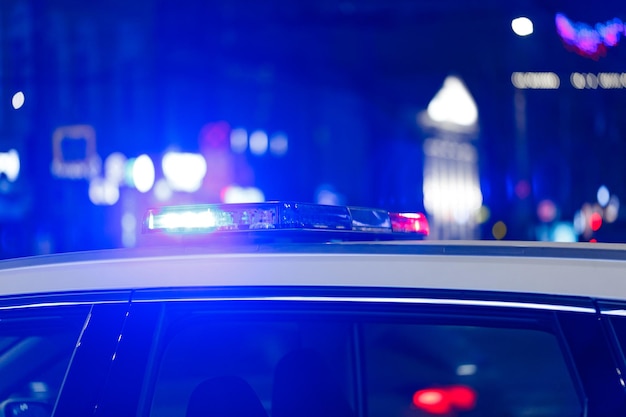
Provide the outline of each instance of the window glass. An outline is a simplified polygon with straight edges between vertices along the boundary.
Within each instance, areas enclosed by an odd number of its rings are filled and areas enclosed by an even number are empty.
[[[444,325],[438,324],[381,324],[364,325],[368,403],[368,415],[372,417],[421,415],[425,414],[499,416],[577,416],[581,414],[581,407],[560,347],[552,334],[532,329]]]
[[[237,408],[248,417],[272,415],[278,417],[326,415],[330,416],[331,400],[342,407],[338,417],[353,409],[351,344],[352,326],[348,323],[320,323],[304,321],[259,320],[251,321],[208,319],[173,325],[177,330],[167,342],[158,371],[150,416],[163,417],[206,415],[210,406],[223,407],[230,410],[229,415],[233,415],[232,408]]]
[[[451,416],[580,416],[582,406],[566,359],[555,335],[540,329],[520,327],[517,321],[510,328],[500,319],[497,326],[468,324],[467,317],[461,321],[446,318],[444,322],[430,323],[399,322],[391,316],[386,322],[353,316],[303,315],[266,316],[262,314],[231,315],[216,314],[173,321],[163,334],[162,348],[158,350],[149,416],[157,417],[220,415],[255,417],[344,417],[395,417],[440,415]]]
[[[0,312],[0,409],[8,415],[21,415],[24,410],[24,403],[29,403],[32,415],[50,415],[60,390],[68,366],[87,316],[88,307],[60,307],[56,308],[29,308],[17,311]]]

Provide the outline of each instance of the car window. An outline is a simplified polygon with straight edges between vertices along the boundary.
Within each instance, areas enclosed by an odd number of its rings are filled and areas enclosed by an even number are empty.
[[[228,410],[230,414],[262,417],[365,416],[371,417],[436,415],[525,416],[579,416],[583,410],[574,377],[558,338],[545,327],[520,326],[516,321],[470,323],[452,318],[435,322],[413,319],[399,319],[326,314],[274,314],[253,312],[243,313],[196,315],[169,322],[154,358],[154,370],[148,397],[150,417],[210,415]]]
[[[315,404],[320,407],[329,406],[327,395],[336,396],[346,411],[354,408],[352,401],[354,397],[351,349],[351,323],[329,323],[309,321],[300,322],[272,319],[264,320],[241,321],[219,315],[219,319],[194,320],[190,323],[179,323],[176,327],[178,331],[171,335],[160,361],[150,416],[184,416],[187,409],[204,409],[205,405],[197,402],[210,402],[209,398],[217,399],[208,392],[211,385],[216,381],[238,388],[238,383],[227,378],[238,378],[240,383],[248,387],[245,391],[239,388],[225,389],[219,399],[225,407],[232,407],[246,401],[257,405],[256,410],[261,417],[266,413],[286,416],[298,411],[296,395],[313,395]],[[310,385],[300,387],[306,391],[298,392],[299,383],[304,383],[304,377]],[[207,391],[200,399],[195,400],[195,393]]]
[[[51,415],[55,403],[59,393],[69,364],[88,314],[88,307],[67,307],[59,308],[31,308],[0,312],[0,386],[0,411],[9,415]],[[28,408],[33,414],[25,414]]]
[[[376,323],[363,325],[365,357],[366,385],[368,396],[368,416],[373,417],[413,415],[417,412],[448,415],[458,413],[485,416],[524,416],[529,415],[552,416],[576,416],[581,414],[581,405],[557,340],[554,335],[537,329],[493,327],[469,325]]]

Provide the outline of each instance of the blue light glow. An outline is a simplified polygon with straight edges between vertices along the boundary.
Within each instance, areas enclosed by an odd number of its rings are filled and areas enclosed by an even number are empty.
[[[551,234],[552,239],[551,240],[555,242],[565,242],[563,243],[576,242],[577,240],[577,236],[576,231],[572,223],[556,223],[553,228]]]
[[[277,133],[271,137],[269,145],[270,151],[273,155],[278,156],[283,156],[287,153],[288,149],[288,139],[286,135],[282,133]]]
[[[254,154],[259,156],[263,155],[267,152],[268,146],[268,138],[267,134],[263,131],[255,131],[250,135],[249,142],[250,151]]]
[[[181,229],[204,228],[211,228],[216,226],[216,221],[215,217],[211,211],[205,210],[206,211],[196,212],[192,211],[176,213],[178,212],[167,213],[162,215],[158,218],[158,224],[154,223],[154,227],[168,229]]]
[[[231,131],[230,136],[230,144],[232,152],[237,153],[243,153],[247,150],[248,144],[248,135],[246,130],[242,128],[236,128]]]
[[[607,187],[603,185],[598,189],[597,194],[597,199],[598,203],[601,207],[605,207],[608,205],[610,198],[610,193]]]

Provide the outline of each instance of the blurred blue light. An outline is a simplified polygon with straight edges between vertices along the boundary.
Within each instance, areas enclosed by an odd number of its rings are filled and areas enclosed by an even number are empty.
[[[273,155],[278,156],[283,156],[287,153],[288,149],[288,139],[286,135],[282,133],[277,133],[271,137],[269,145],[270,151]]]
[[[603,185],[598,189],[597,194],[597,199],[598,203],[601,207],[605,207],[608,205],[610,198],[610,193],[608,189],[605,185]]]
[[[102,178],[95,178],[90,181],[88,194],[91,202],[95,205],[101,205],[108,206],[116,204],[118,201],[120,196],[118,184]]]
[[[249,142],[250,150],[253,154],[261,156],[267,152],[268,146],[268,138],[267,134],[263,131],[254,131],[250,136]]]
[[[552,229],[551,240],[555,242],[562,242],[566,243],[571,242],[576,242],[577,240],[576,232],[573,224],[569,223],[556,223]]]
[[[154,217],[150,217],[151,222],[149,226],[151,228],[176,229],[212,228],[216,226],[216,218],[213,212],[206,210],[201,211],[174,212],[163,214],[158,218],[158,224],[152,224]]]
[[[330,205],[345,205],[345,196],[339,193],[333,185],[327,184],[321,184],[317,189],[315,193],[315,201],[317,204]]]
[[[242,128],[236,128],[231,131],[230,136],[230,141],[231,151],[235,153],[243,153],[247,150],[248,144],[248,135],[246,130]]]

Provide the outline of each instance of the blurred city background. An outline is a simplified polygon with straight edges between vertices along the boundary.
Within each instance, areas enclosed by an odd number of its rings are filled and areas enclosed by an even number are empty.
[[[626,195],[626,3],[613,1],[553,0],[265,0],[178,1],[150,0],[91,2],[71,0],[1,0],[0,11],[0,258],[136,245],[143,211],[151,207],[176,204],[284,200],[379,207],[400,211],[426,211],[431,222],[432,239],[498,239],[626,242],[626,215],[619,205]]]

